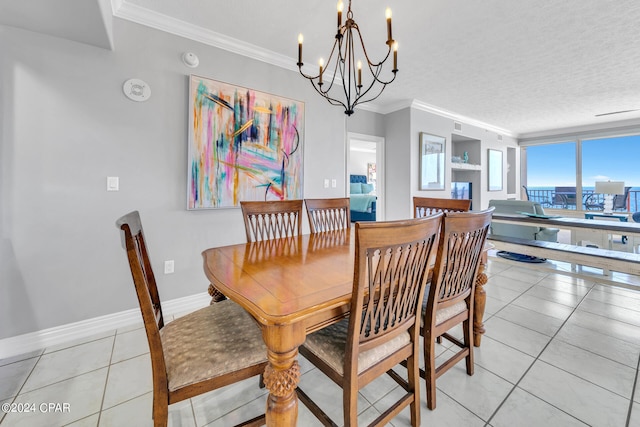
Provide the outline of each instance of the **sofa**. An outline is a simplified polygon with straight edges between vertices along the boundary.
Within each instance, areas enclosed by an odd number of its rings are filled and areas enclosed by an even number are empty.
[[[514,237],[531,240],[537,240],[553,242],[557,242],[558,229],[535,226],[517,225],[492,222],[490,229],[490,234],[498,236]],[[489,207],[495,207],[494,213],[511,214],[517,214],[523,212],[539,215],[544,215],[544,211],[540,203],[531,201],[515,200],[489,200]]]

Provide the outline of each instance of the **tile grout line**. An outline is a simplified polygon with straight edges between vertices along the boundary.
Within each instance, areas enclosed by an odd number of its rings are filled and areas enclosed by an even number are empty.
[[[640,373],[640,354],[638,357],[638,363],[636,369],[636,375],[630,399],[626,422],[625,426],[628,427],[630,426],[631,416],[634,404],[635,392],[638,386],[639,377]]]
[[[531,364],[514,385],[486,422],[485,426],[489,426],[492,420],[521,382],[539,359],[540,357],[551,343],[566,324],[571,316],[575,313],[579,306],[593,288],[580,299],[580,301],[573,309],[570,315],[564,320],[562,324],[549,340]],[[568,413],[549,402],[544,401],[548,404],[577,420],[581,421],[571,414]],[[536,398],[545,401],[534,395]],[[539,280],[536,284],[540,282]]]
[[[42,357],[44,354],[44,350],[39,354],[41,355],[37,356],[38,359],[32,368],[22,384],[16,393],[11,399],[11,403],[14,403],[20,394],[26,383],[33,373],[37,365],[40,361]],[[6,412],[2,411],[2,417],[0,417],[0,425],[4,421],[8,413],[9,412]],[[21,361],[17,361],[13,363],[18,363]],[[27,360],[29,359],[25,359],[23,360]]]
[[[118,336],[118,332],[116,328],[114,335],[112,347],[108,365],[107,368],[107,373],[103,390],[102,397],[98,414],[97,426],[101,425],[100,424],[104,403],[110,372],[115,346],[116,340]]]

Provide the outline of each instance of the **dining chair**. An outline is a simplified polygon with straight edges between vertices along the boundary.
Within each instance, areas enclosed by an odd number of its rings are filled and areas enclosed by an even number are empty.
[[[304,199],[309,221],[311,233],[313,233],[351,228],[350,209],[350,198],[329,198],[327,199]]]
[[[116,224],[123,234],[128,260],[142,315],[150,351],[153,383],[153,403],[152,416],[155,427],[168,426],[168,405],[262,374],[267,364],[267,351],[259,328],[252,317],[241,307],[228,299],[185,315],[165,324],[159,295],[147,248],[139,213],[134,211],[119,218]],[[266,419],[263,414],[239,425],[246,426],[264,425]]]
[[[437,240],[442,214],[437,214],[426,218],[383,222],[358,222],[355,226],[355,265],[350,314],[349,318],[308,335],[305,342],[299,349],[301,354],[343,389],[344,426],[357,426],[357,401],[359,390],[384,373],[389,374],[405,391],[398,401],[380,415],[371,425],[385,425],[406,407],[410,406],[412,426],[420,426],[419,342],[420,314],[429,267],[428,260]],[[324,425],[336,425],[299,386],[299,398]],[[408,365],[406,380],[392,369],[403,361]]]
[[[440,212],[458,212],[469,211],[471,203],[471,200],[467,199],[451,199],[437,198],[413,197],[414,214],[414,218],[418,218]]]
[[[303,200],[278,200],[276,201],[241,201],[240,203],[244,221],[246,234],[248,242],[258,241],[300,235],[302,232],[302,208]]]
[[[426,298],[423,302],[422,335],[423,335],[425,368],[420,374],[426,379],[427,405],[428,409],[436,409],[436,379],[460,361],[466,359],[467,375],[474,375],[473,344],[474,292],[481,258],[494,207],[478,212],[448,212],[444,214],[433,272]],[[435,339],[440,337],[445,338],[460,349],[452,356],[436,367]],[[462,324],[463,334],[463,342],[452,336],[448,331],[458,324]]]

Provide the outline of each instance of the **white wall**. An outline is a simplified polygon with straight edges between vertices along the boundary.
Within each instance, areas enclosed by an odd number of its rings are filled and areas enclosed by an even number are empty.
[[[209,247],[241,242],[246,238],[239,209],[186,211],[188,76],[191,72],[207,77],[304,101],[306,112],[304,151],[304,197],[344,197],[345,181],[345,114],[316,95],[306,80],[293,72],[118,19],[114,21],[115,52],[0,25],[0,156],[1,165],[0,208],[0,339],[138,307],[115,219],[134,209],[140,210],[162,299],[171,299],[207,291],[208,283],[202,270],[201,251]],[[152,88],[151,98],[142,104],[130,101],[122,93],[123,82],[132,77],[144,79]],[[179,58],[185,50],[197,53],[201,64],[195,71],[184,66]],[[106,176],[120,176],[120,192],[106,192]],[[175,275],[162,275],[162,263],[168,259],[175,259]],[[338,180],[337,188],[324,189],[322,179],[325,175]]]

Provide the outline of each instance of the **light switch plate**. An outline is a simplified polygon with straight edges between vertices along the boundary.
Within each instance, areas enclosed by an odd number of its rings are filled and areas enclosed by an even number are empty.
[[[107,177],[107,191],[119,191],[119,177]]]

